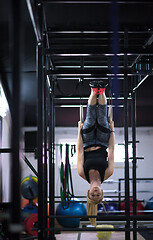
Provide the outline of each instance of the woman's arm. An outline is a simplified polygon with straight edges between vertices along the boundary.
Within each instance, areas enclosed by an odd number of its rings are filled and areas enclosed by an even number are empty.
[[[83,126],[83,122],[82,124],[79,120],[78,125],[78,131],[77,146],[77,168],[79,176],[86,180],[86,178],[84,172],[83,166],[84,162],[84,154],[83,145],[83,141],[81,133],[81,130]]]
[[[114,127],[114,123],[113,121],[110,123],[109,124],[111,131],[111,133],[109,141],[108,154],[108,167],[105,172],[104,181],[108,179],[113,173],[114,169],[114,150],[115,142]]]

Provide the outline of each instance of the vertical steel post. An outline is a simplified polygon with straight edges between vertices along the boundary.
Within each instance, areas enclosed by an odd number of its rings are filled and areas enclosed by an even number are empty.
[[[119,84],[118,75],[117,77],[118,72],[118,68],[119,62],[118,58],[119,46],[118,27],[119,14],[118,13],[118,2],[117,0],[113,0],[112,2],[111,0],[111,8],[110,6],[111,11],[110,16],[111,16],[111,20],[112,36],[112,42],[111,46],[112,50],[111,50],[113,54],[112,61],[113,68],[111,68],[111,70],[114,75],[112,83],[112,90],[114,94],[115,98],[114,102],[115,106],[114,111],[114,116],[118,116],[119,115],[118,108],[118,102],[119,88],[120,88]]]
[[[38,108],[37,112],[38,116],[37,115],[38,125],[37,143],[38,159],[38,230],[38,239],[41,240],[45,239],[45,235],[46,235],[45,229],[47,226],[46,221],[47,223],[47,176],[47,170],[46,165],[47,161],[46,146],[46,142],[45,137],[46,139],[45,130],[45,120],[44,116],[45,114],[43,110],[45,104],[44,99],[45,95],[44,90],[45,92],[44,85],[45,85],[43,73],[42,51],[42,43],[38,43],[37,50],[37,57],[38,65],[37,69],[38,73],[37,79],[38,77]]]
[[[50,118],[49,125],[49,162],[49,215],[54,215],[55,207],[54,203],[55,189],[55,180],[54,182],[55,176],[55,171],[54,166],[55,168],[54,157],[54,141],[55,135],[54,137],[55,125],[55,115],[54,110],[55,112],[54,105],[54,84],[53,79],[52,79],[50,91],[50,109],[49,114]],[[54,228],[55,226],[55,220],[54,218],[50,218],[49,222],[49,226],[50,228]],[[54,230],[52,230],[49,235],[49,239],[52,240],[56,239],[55,238],[55,234]]]
[[[126,228],[130,228],[130,208],[129,187],[129,167],[128,150],[128,77],[126,72],[124,75],[124,131],[125,149],[125,205],[126,223]],[[125,30],[124,41],[124,47],[127,48],[128,46],[128,32],[129,31]],[[126,71],[128,67],[128,61],[127,54],[125,54],[124,57],[124,67]],[[125,240],[130,240],[130,233],[131,232],[127,231],[125,233]]]
[[[2,197],[3,199],[2,192],[2,164],[1,153],[0,155],[0,202],[2,202]],[[2,148],[2,118],[0,115],[0,148]]]
[[[21,108],[21,51],[21,45],[22,27],[21,23],[22,13],[21,14],[22,6],[22,1],[18,0],[11,1],[12,18],[10,23],[11,24],[11,32],[12,46],[11,50],[12,58],[12,85],[13,89],[12,100],[12,132],[11,139],[12,151],[11,174],[11,195],[12,201],[11,216],[11,222],[9,228],[11,237],[9,239],[16,239],[16,240],[20,239],[20,234],[22,230],[20,220],[20,181],[21,181],[20,177],[21,173],[20,168],[20,148],[21,126],[21,117],[22,113]]]
[[[44,239],[48,238],[47,237],[48,231],[47,233],[46,228],[48,228],[47,210],[48,209],[47,196],[48,198],[47,184],[48,180],[47,179],[47,89],[47,82],[46,67],[45,69],[46,63],[46,57],[42,56],[44,60],[43,71],[44,76],[43,79],[43,92],[44,90],[43,99],[43,134],[44,132],[43,141],[44,149],[43,156],[44,160],[43,165],[43,180],[44,178],[43,185],[43,202],[44,220],[44,224],[43,229]],[[46,38],[44,35],[43,42],[44,44],[43,48],[46,47]]]
[[[43,25],[43,7],[41,3],[39,3],[37,7],[38,20],[40,24],[41,36],[42,41],[38,42],[37,47],[37,74],[38,88],[38,92],[37,119],[38,129],[37,140],[38,162],[38,240],[43,240],[47,239],[47,233],[46,228],[48,227],[47,224],[47,145],[46,134],[47,130],[46,123],[46,81],[45,70],[44,66],[45,62],[43,52],[44,46]]]
[[[136,85],[135,79],[136,81],[135,76],[132,82],[132,140],[133,156],[133,167],[132,171],[133,179],[132,177],[133,183],[133,215],[136,215],[137,213],[137,196],[136,192],[137,188],[136,187],[136,93],[134,89]],[[133,219],[133,228],[137,228],[137,220],[135,219]],[[137,240],[137,232],[133,231],[133,240]]]
[[[121,210],[121,179],[119,179],[118,182],[118,196],[119,206],[119,210]]]

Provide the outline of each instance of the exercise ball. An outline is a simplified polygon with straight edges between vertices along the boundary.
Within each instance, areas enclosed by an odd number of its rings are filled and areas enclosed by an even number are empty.
[[[104,214],[102,215],[109,214],[115,214],[115,211],[119,210],[118,209],[118,203],[112,201],[114,200],[110,198],[104,198],[103,204],[101,203],[98,204],[97,209],[97,214],[99,215]],[[106,213],[105,211],[106,209]]]
[[[114,227],[113,225],[97,225],[96,228],[98,229],[99,228],[103,228],[103,229],[107,228],[108,229],[109,227],[110,231],[102,231],[98,231],[96,236],[97,236],[99,240],[109,240],[111,238],[113,231],[111,231]]]
[[[84,216],[88,213],[87,212],[85,205],[81,202],[77,202],[81,200],[74,198],[70,200],[70,203],[67,202],[66,205],[63,206],[62,203],[59,204],[56,209],[57,220],[59,224],[66,228],[71,227],[79,227],[80,223],[80,219],[78,218],[58,218],[58,216]]]
[[[136,211],[137,209],[137,215],[140,215],[144,214],[144,207],[141,202],[137,202],[137,206]],[[131,197],[130,199],[130,215],[134,214],[133,213],[133,201],[132,203],[133,199]],[[120,206],[121,210],[124,210],[125,212],[125,200],[122,202],[121,202]],[[124,213],[126,212],[122,213],[122,214],[126,214]]]
[[[33,228],[37,228],[38,226],[38,214],[36,213],[34,213],[29,216],[30,217],[25,218],[24,223],[25,230],[28,235],[33,236],[38,236],[38,232],[37,230],[33,230]]]
[[[23,197],[30,200],[35,199],[38,195],[38,181],[37,177],[31,175],[29,176],[24,178],[21,183],[21,193]]]
[[[147,201],[147,202],[145,206],[145,210],[152,210],[152,212],[148,212],[149,214],[153,214],[153,197],[151,198]]]
[[[22,215],[22,220],[24,221],[26,217],[27,217],[34,213],[38,213],[38,209],[37,205],[33,203],[34,204],[29,204],[23,208],[21,213]]]

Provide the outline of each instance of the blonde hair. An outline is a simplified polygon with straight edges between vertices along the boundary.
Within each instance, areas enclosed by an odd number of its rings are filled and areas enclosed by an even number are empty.
[[[87,215],[88,215],[92,216],[97,215],[97,204],[101,202],[102,202],[103,198],[103,190],[102,193],[102,198],[99,200],[98,201],[92,200],[89,198],[89,191],[88,189],[87,196]],[[96,226],[96,218],[89,218],[90,221],[93,226]]]

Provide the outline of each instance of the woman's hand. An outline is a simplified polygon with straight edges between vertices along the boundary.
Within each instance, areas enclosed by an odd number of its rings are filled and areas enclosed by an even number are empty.
[[[114,121],[111,121],[109,124],[110,129],[113,133],[114,131]]]
[[[78,123],[78,131],[80,132],[83,127],[83,123],[80,121]]]

